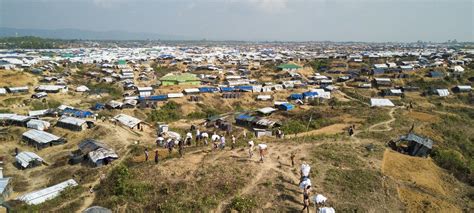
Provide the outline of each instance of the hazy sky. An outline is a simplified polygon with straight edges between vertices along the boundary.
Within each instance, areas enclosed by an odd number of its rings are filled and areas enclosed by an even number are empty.
[[[443,41],[455,39],[459,41],[474,41],[474,0],[304,0],[0,0],[0,27],[51,29],[69,28],[98,31],[121,30],[133,32],[150,32],[171,35],[181,35],[197,39],[236,40],[291,40],[295,41],[308,40],[319,41],[323,40],[340,41]]]

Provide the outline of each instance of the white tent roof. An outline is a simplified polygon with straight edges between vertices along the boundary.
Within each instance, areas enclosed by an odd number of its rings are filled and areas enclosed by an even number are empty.
[[[56,197],[60,194],[60,192],[71,186],[76,186],[78,185],[76,181],[72,179],[68,180],[60,183],[50,187],[43,189],[19,196],[17,199],[25,202],[30,205],[35,205],[39,204]]]
[[[371,104],[372,108],[374,106],[392,106],[390,107],[396,106],[388,99],[383,99],[371,98]]]
[[[257,111],[260,112],[264,114],[273,113],[271,112],[277,111],[277,109],[270,107],[264,107],[266,108],[262,108]]]
[[[448,90],[449,89],[438,89],[436,90],[439,96],[444,97],[448,96],[450,94]]]

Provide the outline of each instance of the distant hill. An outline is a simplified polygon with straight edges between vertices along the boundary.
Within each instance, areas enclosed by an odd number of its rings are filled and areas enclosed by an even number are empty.
[[[187,38],[184,36],[169,35],[165,35],[154,33],[129,32],[125,31],[94,31],[74,29],[58,29],[54,30],[42,29],[26,29],[8,28],[0,27],[0,37],[28,36],[34,36],[46,38],[65,39],[72,39],[95,40],[159,40],[189,40],[192,38]]]

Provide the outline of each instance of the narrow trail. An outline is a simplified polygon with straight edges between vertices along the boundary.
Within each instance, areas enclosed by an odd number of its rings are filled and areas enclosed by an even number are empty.
[[[78,208],[79,210],[75,212],[81,212],[86,209],[90,207],[94,201],[96,196],[97,195],[95,191],[92,193],[91,194],[88,190],[84,193],[86,193],[84,200],[81,206],[81,207]],[[128,148],[127,150],[122,157],[112,163],[114,164],[112,165],[106,169],[103,174],[107,174],[111,169],[118,165],[124,160],[129,153],[130,151]],[[94,182],[90,184],[93,188],[100,183],[101,179],[100,175]],[[80,196],[77,197],[80,198]]]
[[[392,128],[389,124],[395,121],[396,119],[393,114],[394,114],[395,110],[399,108],[397,107],[393,107],[395,108],[391,108],[391,109],[389,112],[390,119],[386,121],[381,122],[373,125],[369,127],[368,127],[367,131],[378,132],[382,132],[391,131],[392,129]],[[382,129],[378,129],[376,128],[380,126],[384,126],[386,128]]]

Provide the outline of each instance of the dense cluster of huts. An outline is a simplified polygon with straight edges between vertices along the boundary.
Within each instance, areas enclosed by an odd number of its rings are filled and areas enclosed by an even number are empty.
[[[267,116],[277,111],[291,111],[298,104],[317,99],[324,100],[331,98],[331,93],[339,88],[336,84],[352,81],[357,83],[358,89],[378,88],[382,97],[370,98],[370,106],[395,107],[393,102],[385,97],[401,96],[408,91],[416,91],[420,88],[408,86],[397,86],[392,80],[405,77],[420,68],[448,67],[449,73],[430,71],[426,77],[437,78],[462,75],[467,64],[472,63],[472,59],[465,56],[474,52],[435,47],[401,46],[392,50],[381,49],[376,46],[368,48],[340,46],[331,43],[325,50],[286,47],[270,48],[257,45],[257,48],[241,47],[179,47],[161,46],[150,48],[115,48],[67,49],[40,51],[0,51],[0,69],[17,70],[26,70],[42,76],[38,86],[8,86],[0,85],[0,95],[30,94],[33,90],[32,98],[46,98],[48,94],[70,92],[70,87],[76,93],[100,93],[100,91],[92,90],[85,85],[68,85],[69,72],[68,64],[83,64],[94,65],[96,69],[84,71],[84,77],[100,83],[119,85],[124,89],[123,99],[94,104],[90,109],[79,109],[63,105],[57,108],[31,111],[26,115],[7,113],[0,113],[0,126],[17,126],[29,128],[22,135],[22,141],[38,150],[67,142],[67,138],[51,134],[51,128],[61,128],[73,131],[83,131],[94,126],[96,111],[107,109],[141,108],[156,107],[157,103],[176,98],[187,98],[191,101],[201,101],[200,94],[219,93],[223,99],[237,99],[246,93],[256,93],[256,101],[268,101],[268,106],[255,111],[235,114],[232,120],[238,125],[252,128],[257,137],[272,135],[274,129],[282,125],[281,121],[271,119]],[[81,163],[97,166],[105,165],[118,158],[118,154],[105,143],[91,139],[87,139],[78,144],[78,149],[71,153],[69,162],[73,164]],[[314,74],[307,76],[301,74],[302,65],[315,59],[342,59],[352,63],[384,59],[387,63],[377,63],[365,68],[342,71],[336,68],[347,68],[346,63],[318,66]],[[53,197],[69,186],[78,185],[73,179],[56,185],[24,195],[18,198],[30,204],[37,204]],[[407,135],[403,140],[413,141],[405,151],[412,155],[422,156],[429,152],[427,148],[431,149],[431,142],[415,135]],[[15,157],[18,168],[25,169],[41,165],[45,163],[41,157],[30,151],[17,152]],[[251,75],[267,64],[276,64],[277,81],[269,82],[260,81]],[[143,122],[135,117],[124,114],[118,114],[111,120],[132,129],[140,129]],[[178,72],[172,72],[158,78],[153,67],[149,65],[149,61],[168,66],[183,64],[186,68]],[[458,85],[453,88],[432,88],[432,93],[441,96],[449,96],[451,92],[472,92],[471,85]],[[207,118],[208,125],[214,125],[225,131],[231,131],[232,125],[224,116]],[[291,93],[286,100],[275,100],[271,93],[294,89],[303,89],[301,93]],[[4,198],[8,193],[9,178],[4,178],[0,168],[0,192]],[[155,93],[157,87],[171,87],[186,85],[185,89],[162,94]],[[46,71],[53,71],[59,68],[64,69],[61,73],[45,75]],[[403,57],[413,59],[409,60],[397,60]],[[338,77],[330,76],[338,73]],[[333,51],[326,50],[334,47]]]

